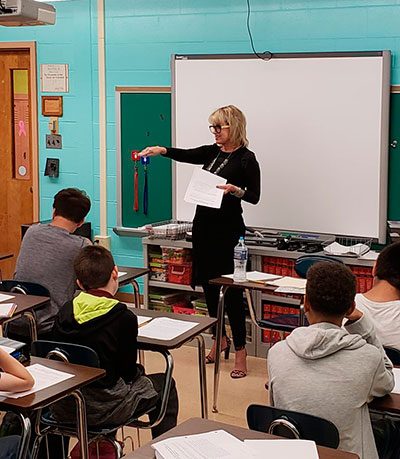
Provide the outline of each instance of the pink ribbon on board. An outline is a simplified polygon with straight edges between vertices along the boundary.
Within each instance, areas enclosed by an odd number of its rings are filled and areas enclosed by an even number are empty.
[[[24,121],[22,119],[20,122],[19,120],[18,126],[19,124],[19,129],[18,136],[21,136],[22,134],[26,136],[27,135],[25,129]]]

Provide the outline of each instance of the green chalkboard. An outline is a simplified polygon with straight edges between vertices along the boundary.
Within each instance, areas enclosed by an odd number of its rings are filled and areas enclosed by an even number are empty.
[[[390,133],[389,140],[391,144],[389,148],[389,166],[388,189],[388,220],[400,220],[400,92],[392,92],[391,96],[390,123]],[[397,140],[397,145],[393,142]]]
[[[139,210],[134,211],[134,163],[131,159],[131,150],[140,150],[147,146],[156,145],[169,146],[171,142],[171,93],[148,93],[121,93],[120,104],[121,168],[121,199],[122,227],[137,227],[150,223],[170,219],[172,215],[172,184],[171,161],[166,158],[157,156],[150,158],[150,163],[148,167],[148,214],[144,214],[143,200],[144,180],[144,166],[138,162],[139,204]]]

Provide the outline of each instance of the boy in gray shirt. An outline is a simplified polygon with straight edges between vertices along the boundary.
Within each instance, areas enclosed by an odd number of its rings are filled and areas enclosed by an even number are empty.
[[[270,386],[270,404],[280,408],[312,414],[329,420],[335,424],[339,431],[340,439],[339,448],[359,455],[360,459],[379,459],[376,448],[367,405],[373,398],[383,396],[391,391],[394,386],[392,366],[376,336],[373,324],[363,313],[355,309],[354,297],[356,292],[356,280],[354,274],[343,264],[333,263],[318,263],[311,267],[307,274],[306,296],[304,307],[310,326],[295,329],[287,339],[273,346],[268,354],[268,366]],[[342,329],[341,325],[345,317],[347,321]]]
[[[51,300],[49,304],[34,311],[38,329],[38,339],[51,339],[51,332],[55,318],[61,306],[73,297],[76,287],[76,279],[73,267],[73,262],[80,249],[91,243],[86,238],[71,234],[83,224],[86,216],[90,209],[90,201],[85,192],[72,188],[62,190],[55,195],[53,205],[53,216],[51,224],[37,224],[30,227],[24,236],[17,262],[14,276],[14,280],[33,282],[39,284],[48,289]],[[27,342],[29,334],[27,323],[23,318],[9,324],[9,336]]]

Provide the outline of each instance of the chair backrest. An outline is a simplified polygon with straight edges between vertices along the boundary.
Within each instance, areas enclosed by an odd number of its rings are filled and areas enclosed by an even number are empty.
[[[99,368],[100,367],[100,363],[98,355],[92,348],[76,344],[42,340],[37,340],[32,343],[31,348],[31,354],[38,357],[49,358],[66,361],[70,363]]]
[[[22,281],[12,280],[4,280],[0,285],[0,291],[19,293],[30,295],[45,296],[49,297],[50,295],[49,291],[46,288],[39,284],[35,283]]]
[[[325,255],[320,255],[314,254],[316,255],[305,255],[300,257],[296,260],[294,268],[296,273],[302,278],[306,278],[307,272],[310,267],[314,264],[320,262],[332,262],[343,263],[343,261],[333,257]]]
[[[400,351],[394,348],[385,346],[384,349],[388,357],[394,365],[400,365]]]
[[[333,423],[325,419],[312,415],[268,406],[256,405],[250,405],[247,410],[247,422],[250,429],[281,436],[288,438],[297,438],[314,441],[319,445],[333,448],[337,448],[340,442],[338,429]]]

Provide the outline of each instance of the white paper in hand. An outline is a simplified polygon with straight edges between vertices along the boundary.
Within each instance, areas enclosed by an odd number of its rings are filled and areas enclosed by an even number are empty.
[[[193,173],[192,177],[185,194],[184,200],[189,203],[214,208],[220,208],[224,191],[215,187],[226,184],[226,179],[199,168],[196,168]]]

